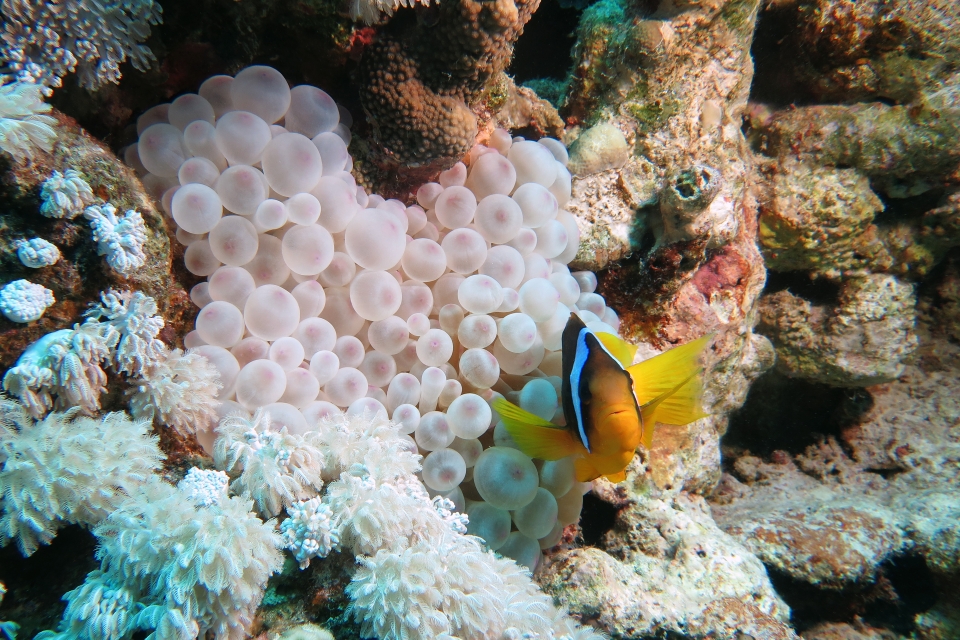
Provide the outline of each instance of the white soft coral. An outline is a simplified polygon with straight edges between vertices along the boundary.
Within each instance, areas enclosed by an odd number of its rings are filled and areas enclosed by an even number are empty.
[[[0,290],[0,312],[11,321],[19,323],[25,323],[37,320],[41,317],[48,307],[52,305],[55,301],[52,291],[40,285],[21,279],[9,283]]]
[[[89,220],[93,231],[93,238],[98,246],[98,254],[106,257],[107,264],[124,277],[128,277],[145,264],[146,256],[143,250],[143,245],[146,241],[146,227],[140,213],[135,210],[129,210],[121,217],[116,215],[116,208],[109,203],[87,207],[84,212],[84,217]]]
[[[0,547],[15,539],[23,555],[31,555],[40,544],[49,544],[59,527],[67,523],[96,524],[150,479],[159,467],[162,457],[155,438],[149,434],[149,425],[142,421],[132,421],[125,413],[111,413],[100,419],[80,415],[78,407],[63,413],[52,413],[37,423],[20,404],[0,395],[0,501],[3,515],[0,519]]]
[[[207,430],[216,422],[219,403],[217,396],[222,386],[219,381],[219,372],[207,359],[199,354],[189,352],[185,354],[179,349],[166,351],[164,357],[143,368],[141,378],[135,381],[130,401],[130,410],[135,417],[152,420],[155,415],[161,424],[174,428],[181,435],[193,435],[199,430]]]

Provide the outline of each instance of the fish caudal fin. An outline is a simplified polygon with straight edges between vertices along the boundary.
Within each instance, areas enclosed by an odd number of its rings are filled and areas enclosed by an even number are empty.
[[[700,403],[702,392],[701,368],[698,364],[699,356],[713,337],[709,335],[627,368],[631,376],[638,401],[641,405],[641,416],[643,420],[643,443],[648,450],[651,446],[655,422],[661,422],[669,424],[684,425],[705,416]]]
[[[613,334],[602,332],[595,332],[594,334],[612,356],[619,361],[623,368],[627,368],[631,366],[638,347],[627,342]]]
[[[583,447],[571,432],[539,417],[501,398],[496,398],[491,407],[498,413],[510,435],[523,452],[530,457],[549,461],[556,460],[585,451]]]

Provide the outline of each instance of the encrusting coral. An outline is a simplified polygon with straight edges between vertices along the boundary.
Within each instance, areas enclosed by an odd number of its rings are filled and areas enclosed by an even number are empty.
[[[79,523],[89,527],[97,524],[131,495],[135,495],[159,468],[162,457],[148,422],[132,420],[125,413],[110,413],[99,419],[81,415],[79,407],[49,414],[37,422],[20,403],[0,395],[0,502],[3,508],[0,520],[0,547],[14,540],[24,555],[30,555],[42,544],[49,544],[60,527],[70,523]]]
[[[374,43],[364,52],[360,68],[360,98],[374,128],[375,163],[406,169],[419,169],[423,178],[452,166],[471,149],[477,133],[477,116],[470,108],[478,102],[486,83],[509,63],[514,43],[539,4],[539,0],[496,0],[490,3],[471,0],[454,0],[437,4],[437,22],[411,29],[381,28]]]

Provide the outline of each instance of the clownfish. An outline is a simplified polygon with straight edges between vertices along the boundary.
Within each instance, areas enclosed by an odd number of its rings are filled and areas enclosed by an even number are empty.
[[[561,427],[528,412],[502,398],[493,400],[492,407],[500,415],[509,434],[524,453],[533,458],[553,461],[575,454],[575,474],[578,481],[585,482],[604,476],[613,482],[624,481],[625,471],[640,443],[650,449],[656,422],[683,425],[706,416],[700,405],[702,368],[698,364],[699,356],[713,336],[706,336],[631,366],[637,348],[612,334],[592,331],[575,315],[571,315],[562,335],[562,407],[567,427]]]

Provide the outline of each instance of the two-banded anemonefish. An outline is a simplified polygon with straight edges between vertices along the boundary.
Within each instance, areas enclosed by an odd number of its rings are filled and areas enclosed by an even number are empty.
[[[702,368],[698,364],[699,356],[712,337],[706,336],[631,366],[637,348],[612,334],[592,331],[575,315],[571,315],[562,335],[562,407],[567,427],[561,427],[528,412],[502,398],[494,400],[492,406],[501,417],[509,434],[523,452],[533,458],[553,461],[575,454],[575,474],[578,481],[585,482],[604,476],[615,483],[625,479],[625,471],[641,441],[649,450],[656,422],[683,425],[705,416],[700,406]]]

